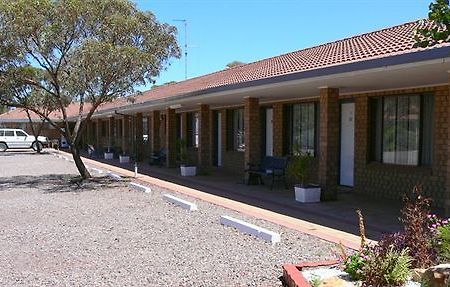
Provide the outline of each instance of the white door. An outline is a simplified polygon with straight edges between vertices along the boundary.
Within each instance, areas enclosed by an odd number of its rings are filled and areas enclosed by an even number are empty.
[[[221,132],[222,124],[222,114],[219,112],[217,115],[217,166],[222,166],[222,130]]]
[[[341,132],[340,139],[341,137],[340,154],[340,184],[347,186],[354,186],[354,129],[355,103],[342,103],[341,106]]]
[[[267,110],[266,108],[266,156],[273,156],[273,110],[272,108],[268,108]]]

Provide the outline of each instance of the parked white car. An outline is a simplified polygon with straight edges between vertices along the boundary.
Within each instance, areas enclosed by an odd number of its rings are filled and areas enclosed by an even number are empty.
[[[32,148],[33,150],[37,150],[39,144],[42,150],[43,145],[48,143],[48,138],[42,136],[38,136],[37,141],[34,136],[30,136],[24,131],[20,129],[10,129],[0,128],[0,152],[9,149],[28,148]]]

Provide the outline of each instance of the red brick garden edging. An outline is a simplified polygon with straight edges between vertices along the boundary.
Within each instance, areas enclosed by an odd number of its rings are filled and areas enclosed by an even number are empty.
[[[285,264],[282,266],[283,272],[283,280],[287,287],[311,287],[310,283],[304,278],[301,272],[303,268],[307,267],[311,267],[328,266],[339,264],[339,260],[329,260],[331,261],[308,262],[297,264]]]

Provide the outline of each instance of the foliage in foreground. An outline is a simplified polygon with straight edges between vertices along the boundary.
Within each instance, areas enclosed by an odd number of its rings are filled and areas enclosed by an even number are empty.
[[[169,59],[180,55],[176,39],[176,31],[175,27],[159,22],[151,12],[141,11],[129,0],[1,0],[0,5],[0,104],[26,109],[34,112],[51,125],[68,141],[75,163],[82,177],[86,178],[91,177],[80,158],[81,138],[91,117],[98,107],[119,97],[127,97],[136,93],[136,87],[152,82],[167,65]],[[61,117],[62,127],[41,110],[41,100],[32,101],[32,96],[47,96]],[[72,102],[77,104],[77,115],[69,119],[67,108]]]
[[[425,28],[421,28],[416,31],[415,42],[416,40],[416,46],[420,47],[424,47],[433,46],[441,43],[450,41],[450,13],[449,0],[437,0],[434,2],[430,3],[429,8],[428,19],[432,22],[433,26]]]
[[[367,259],[363,268],[363,286],[379,287],[390,286],[399,286],[404,284],[407,280],[410,274],[412,259],[409,255],[409,251],[407,248],[400,251],[395,250],[392,245],[385,253],[384,250],[375,247],[368,252]]]
[[[428,223],[428,216],[430,213],[430,199],[426,198],[422,193],[422,187],[418,185],[414,187],[412,196],[406,196],[404,202],[404,206],[401,211],[401,220],[404,225],[404,246],[409,248],[409,254],[414,258],[413,265],[414,268],[424,268],[436,263],[436,252],[432,244],[432,235],[429,231],[427,221]]]

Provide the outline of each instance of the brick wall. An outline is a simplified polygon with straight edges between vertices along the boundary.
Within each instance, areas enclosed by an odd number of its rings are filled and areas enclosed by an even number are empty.
[[[342,97],[345,98],[353,98],[355,102],[356,115],[355,128],[355,190],[359,192],[385,198],[400,199],[404,193],[410,192],[415,184],[422,183],[426,195],[433,197],[433,205],[437,207],[445,207],[445,203],[448,198],[448,194],[446,184],[447,174],[447,158],[449,107],[448,85],[439,87],[419,88],[373,93],[360,94]],[[402,166],[383,164],[376,162],[370,162],[369,155],[369,108],[368,101],[369,97],[375,97],[393,95],[419,93],[425,92],[432,92],[435,96],[434,115],[433,148],[433,160],[431,166]]]

